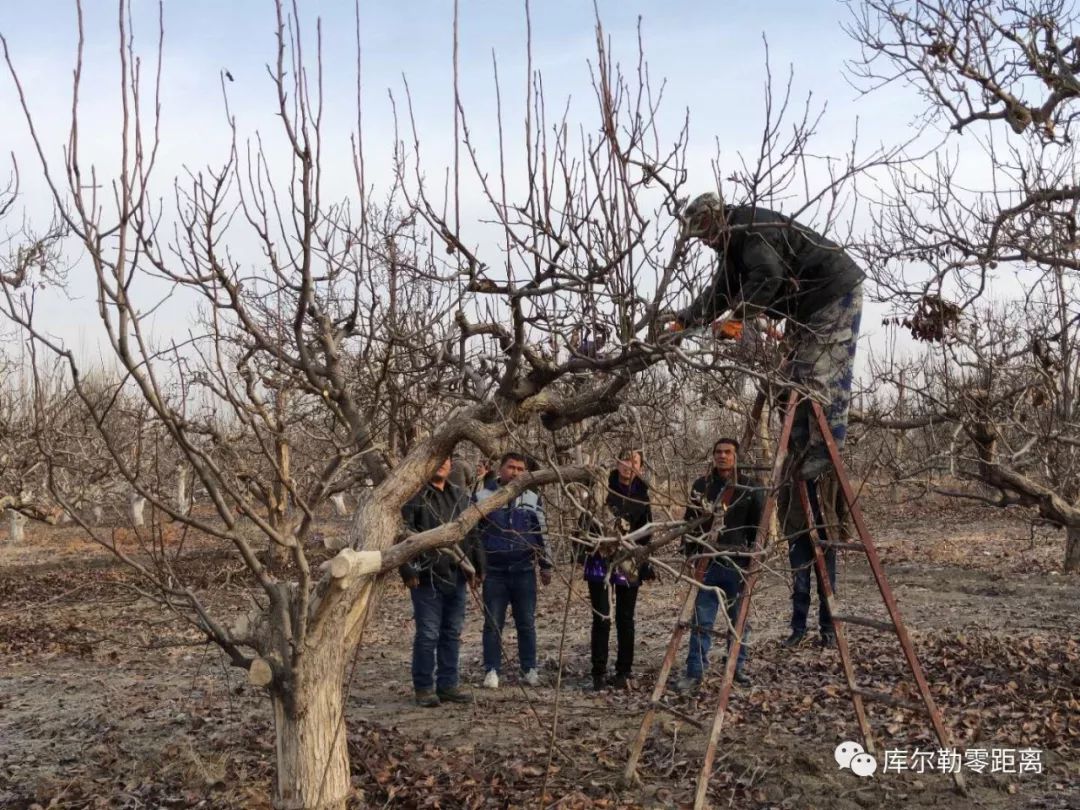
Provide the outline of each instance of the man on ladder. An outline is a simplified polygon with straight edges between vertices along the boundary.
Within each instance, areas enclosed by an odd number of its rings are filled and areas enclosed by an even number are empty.
[[[844,440],[855,348],[861,311],[861,270],[833,243],[774,212],[747,207],[725,209],[715,194],[696,198],[686,210],[685,225],[690,236],[703,239],[720,254],[721,261],[710,288],[680,317],[675,330],[714,320],[714,331],[725,337],[737,337],[742,319],[762,315],[785,319],[786,375],[794,383],[787,394],[780,434],[753,547],[755,554],[761,553],[779,496],[786,498],[785,530],[789,536],[796,519],[807,536],[816,573],[822,578],[825,599],[837,609],[831,616],[841,665],[866,751],[873,756],[879,750],[865,709],[866,700],[925,710],[941,749],[952,750],[951,739],[935,703],[839,453]],[[862,682],[852,660],[846,630],[849,623],[895,634],[921,701],[917,702]],[[755,583],[762,570],[761,558],[753,555],[740,597],[728,656],[696,786],[694,810],[707,807],[716,754],[724,724]],[[849,612],[834,601],[823,551],[832,549],[863,552],[888,614],[889,622]],[[701,727],[696,718],[663,700],[680,640],[688,626],[701,580],[697,577],[688,589],[638,732],[631,744],[623,779],[626,784],[633,782],[652,723],[660,711]],[[859,542],[842,542],[828,537],[823,530],[836,520],[822,517],[822,504],[812,505],[812,483],[831,467]],[[768,396],[761,391],[751,411],[743,444],[748,447]],[[958,769],[952,775],[958,791],[965,791],[964,777]],[[718,317],[724,308],[732,310],[728,317]]]
[[[712,282],[676,320],[676,330],[714,321],[712,331],[722,337],[738,337],[743,321],[760,316],[775,320],[784,319],[785,376],[822,403],[836,447],[842,448],[846,437],[855,355],[862,310],[862,270],[838,245],[780,213],[754,206],[726,206],[715,192],[697,196],[684,211],[686,235],[701,240],[715,250],[719,260]],[[779,513],[789,545],[789,559],[793,572],[792,634],[783,644],[792,648],[804,639],[810,600],[810,570],[814,558],[806,519],[791,486],[784,486],[779,494]],[[797,409],[790,442],[789,477],[814,482],[830,466],[826,445],[811,413],[810,402],[804,399]],[[831,646],[835,637],[823,594],[823,586],[817,572],[822,646]],[[835,587],[835,553],[826,556],[829,577]],[[822,509],[815,482],[808,487],[816,512]]]

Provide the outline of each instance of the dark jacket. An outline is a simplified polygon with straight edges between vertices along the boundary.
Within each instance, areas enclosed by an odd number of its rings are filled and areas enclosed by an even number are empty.
[[[838,245],[784,215],[762,208],[739,206],[727,208],[727,222],[734,229],[726,233],[722,244],[715,247],[718,257],[718,266],[712,282],[681,316],[684,323],[694,325],[713,320],[726,310],[744,305],[773,319],[790,318],[804,324],[814,314],[852,290],[863,280],[864,273]]]
[[[488,571],[523,571],[531,569],[538,563],[542,569],[551,569],[553,565],[550,560],[546,535],[546,523],[539,493],[527,489],[501,508],[495,510],[480,520],[477,529],[485,554],[485,563]],[[479,489],[473,497],[474,502],[480,503],[501,488],[497,477]]]
[[[713,468],[708,474],[697,479],[692,486],[688,505],[684,515],[686,521],[696,520],[710,512],[723,515],[723,523],[711,545],[718,551],[734,551],[753,548],[764,505],[764,489],[757,480],[741,476],[737,476],[737,481],[726,498],[727,504],[723,507],[721,497],[728,486],[728,479],[720,477]],[[685,537],[683,543],[684,552],[688,555],[708,552],[701,544]],[[712,530],[714,518],[709,517],[694,533],[697,538],[707,540]],[[730,563],[718,557],[717,562],[744,567],[749,565],[749,557],[732,553]]]
[[[652,522],[652,516],[648,483],[636,475],[628,486],[621,484],[617,469],[610,472],[608,484],[608,492],[605,503],[612,516],[622,524],[619,528],[621,533],[626,534],[637,530]],[[593,553],[585,560],[585,580],[599,582],[605,580],[607,573],[607,559],[599,553]],[[656,577],[647,561],[638,570],[636,578],[632,581],[621,571],[614,572],[610,578],[614,584],[626,586],[633,585]],[[601,527],[589,516],[583,515],[578,529],[584,533],[603,534]],[[638,545],[647,544],[651,538],[647,536],[638,539]]]
[[[453,547],[425,552],[399,568],[403,580],[407,582],[414,577],[419,579],[422,585],[432,584],[447,593],[457,587],[460,579],[459,550],[465,554],[479,576],[483,576],[485,559],[482,548],[473,531],[461,542],[460,549]],[[408,533],[418,533],[432,529],[456,519],[469,504],[468,497],[464,491],[447,481],[441,491],[428,482],[402,509],[403,520]]]
[[[636,531],[652,521],[649,488],[647,482],[636,475],[627,487],[621,483],[617,469],[610,471],[607,496],[605,502],[614,517],[625,522],[625,533]]]

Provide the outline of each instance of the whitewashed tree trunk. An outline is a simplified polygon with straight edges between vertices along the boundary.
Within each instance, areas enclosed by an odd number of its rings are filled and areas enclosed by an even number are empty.
[[[188,471],[186,467],[181,466],[177,468],[177,479],[176,483],[177,489],[176,496],[178,509],[183,514],[189,514],[191,506],[189,491]]]
[[[897,401],[895,411],[896,419],[904,419],[907,413],[905,398],[906,397],[905,374],[902,369],[899,377]],[[894,458],[893,463],[897,469],[902,468],[905,455],[905,441],[906,437],[904,431],[896,431],[893,450]],[[891,488],[892,503],[900,504],[907,495],[903,487],[895,486]],[[951,460],[951,464],[955,463]]]
[[[274,806],[282,810],[344,810],[347,798],[352,791],[343,713],[344,693],[344,658],[338,645],[326,644],[338,648],[333,656],[327,656],[328,650],[320,649],[305,657],[287,694],[281,694],[272,688],[278,770]]]
[[[283,685],[275,682],[269,686],[274,709],[277,774],[273,806],[287,810],[343,810],[352,791],[343,713],[345,664],[356,647],[382,580],[368,571],[357,574],[361,579],[350,584],[344,577],[328,591],[316,615],[321,626],[306,642],[305,652]],[[353,546],[359,537],[376,539],[363,545],[379,551],[390,546],[397,527],[397,511],[374,508],[370,500],[361,499],[344,545]],[[289,646],[280,638],[269,647],[276,649]],[[273,635],[283,634],[280,627]]]
[[[16,545],[23,543],[25,538],[24,534],[25,526],[27,520],[25,516],[14,510],[8,509],[9,526],[8,539],[9,544]]]
[[[100,505],[96,505],[92,507],[92,514],[95,525],[101,525],[103,522],[103,509]]]
[[[770,469],[774,462],[776,449],[771,438],[771,427],[770,427],[772,411],[767,401],[763,407],[755,430],[760,442],[762,453],[761,457],[763,465]],[[775,546],[780,536],[779,510],[774,510],[769,522],[768,541],[771,547]]]
[[[142,527],[146,524],[144,515],[145,511],[146,499],[137,493],[133,493],[129,498],[129,515],[131,522],[134,527]]]
[[[344,494],[338,493],[331,497],[331,502],[335,510],[336,515],[341,518],[346,518],[349,514]]]

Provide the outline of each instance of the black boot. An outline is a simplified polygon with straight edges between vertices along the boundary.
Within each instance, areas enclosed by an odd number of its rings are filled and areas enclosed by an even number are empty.
[[[790,636],[781,645],[786,648],[794,648],[800,645],[804,640],[806,635],[805,631],[799,631],[797,630],[792,632]]]
[[[592,687],[593,691],[603,691],[606,687],[606,680],[604,674],[594,674],[592,677]]]
[[[441,702],[435,691],[429,689],[425,690],[416,690],[414,700],[418,706],[431,708],[440,706]]]
[[[834,630],[822,630],[818,643],[821,648],[832,648],[836,646],[836,635]]]
[[[459,686],[453,686],[442,689],[436,689],[436,696],[443,702],[464,703],[474,703],[474,698],[471,692],[463,689]]]

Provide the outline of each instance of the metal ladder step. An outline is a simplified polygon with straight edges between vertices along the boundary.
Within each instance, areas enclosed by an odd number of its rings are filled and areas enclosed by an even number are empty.
[[[705,730],[704,723],[682,711],[661,700],[656,700],[651,703],[657,709],[666,712],[690,724],[700,730]]]
[[[879,630],[885,632],[891,632],[895,631],[894,625],[890,622],[886,622],[874,619],[839,613],[832,613],[832,619],[836,622],[857,625]]]
[[[860,551],[865,553],[866,549],[862,543],[831,541],[819,541],[819,545],[826,550],[832,549],[840,551]]]
[[[855,687],[851,691],[856,694],[865,699],[879,702],[898,707],[916,710],[924,710],[925,706],[920,702],[904,698],[897,697],[887,693],[875,690],[868,689],[861,687]]]

